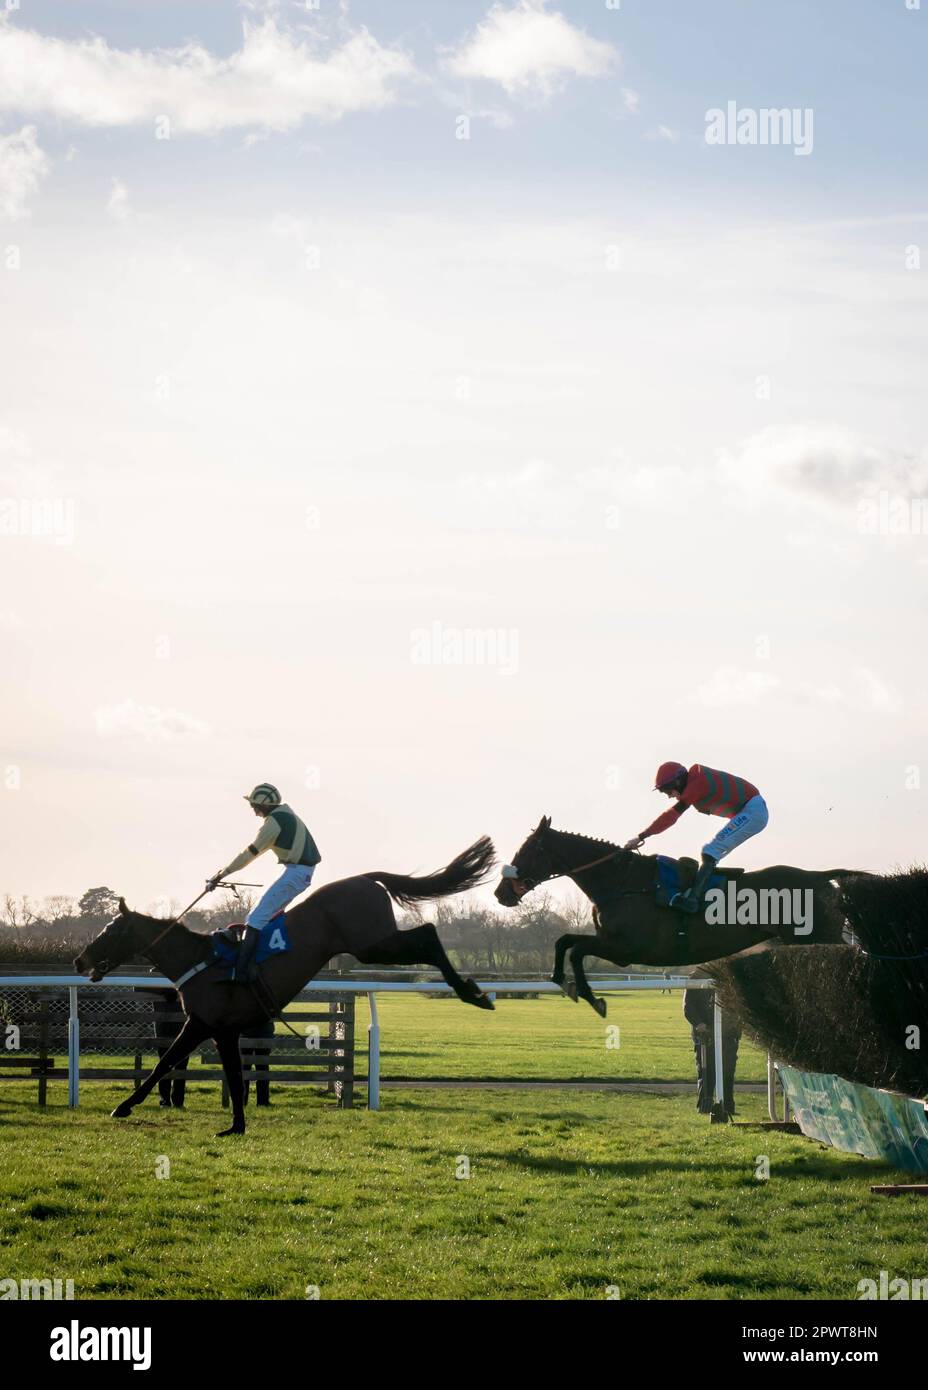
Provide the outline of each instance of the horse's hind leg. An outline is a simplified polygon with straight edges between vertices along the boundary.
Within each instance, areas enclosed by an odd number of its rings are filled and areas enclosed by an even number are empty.
[[[178,1035],[167,1049],[151,1073],[142,1081],[131,1095],[111,1112],[111,1117],[124,1118],[129,1115],[134,1107],[143,1101],[165,1073],[173,1069],[175,1064],[187,1057],[193,1049],[209,1035],[210,1029],[198,1019],[192,1017],[187,1019]]]
[[[405,931],[398,931],[357,958],[364,964],[431,964],[439,970],[445,981],[462,1001],[486,1009],[494,1009],[493,1001],[479,989],[474,980],[461,977],[450,961],[433,924],[427,923]]]

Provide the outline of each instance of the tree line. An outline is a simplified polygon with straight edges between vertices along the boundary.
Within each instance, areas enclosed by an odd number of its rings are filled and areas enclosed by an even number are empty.
[[[425,920],[433,921],[455,965],[463,972],[493,975],[550,973],[554,943],[565,932],[593,934],[590,902],[580,896],[560,903],[540,891],[514,909],[501,912],[472,897],[449,899],[416,912],[400,913],[400,928]],[[89,889],[77,899],[55,894],[39,902],[7,895],[0,906],[0,963],[66,963],[117,914],[119,896],[105,885]],[[245,894],[238,898],[226,891],[215,905],[185,913],[184,922],[193,930],[209,932],[244,920],[253,900]],[[156,915],[166,917],[182,908],[181,903],[162,903]],[[346,955],[332,965],[351,969],[356,963]]]

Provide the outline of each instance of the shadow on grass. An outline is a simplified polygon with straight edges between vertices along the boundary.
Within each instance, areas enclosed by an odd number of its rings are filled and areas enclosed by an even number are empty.
[[[744,1174],[744,1161],[736,1156],[728,1160],[677,1161],[654,1158],[605,1161],[593,1159],[567,1159],[554,1156],[537,1156],[511,1151],[485,1151],[475,1156],[483,1161],[495,1161],[521,1169],[564,1176],[598,1175],[625,1178],[642,1178],[665,1172],[674,1174],[727,1175],[744,1180],[744,1185],[753,1189],[760,1186],[755,1178]],[[882,1163],[861,1159],[868,1166],[861,1168],[826,1153],[818,1154],[798,1154],[788,1169],[781,1168],[782,1177],[844,1184],[852,1186],[898,1171]]]

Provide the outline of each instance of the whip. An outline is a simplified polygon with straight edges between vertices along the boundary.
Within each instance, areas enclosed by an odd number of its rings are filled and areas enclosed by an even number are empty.
[[[237,898],[238,896],[238,888],[257,888],[263,886],[257,884],[238,881],[226,881],[216,885],[218,887],[231,888]],[[183,911],[177,914],[174,920],[178,921],[188,912],[205,896],[213,889],[206,887]]]

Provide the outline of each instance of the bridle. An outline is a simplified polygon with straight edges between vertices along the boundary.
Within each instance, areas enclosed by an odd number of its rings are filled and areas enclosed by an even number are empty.
[[[522,874],[515,865],[504,865],[502,871],[503,878],[516,879],[527,885],[524,893],[519,896],[524,896],[542,883],[564,875],[573,876],[614,859],[625,851],[618,847],[592,860],[577,866],[570,866],[563,862],[558,869],[556,856],[552,852],[550,846],[544,846],[548,861],[555,866],[544,878],[536,879],[527,874]],[[650,890],[629,890],[634,892]]]
[[[176,926],[183,926],[181,918],[207,894],[209,888],[202,892],[176,917],[169,920],[162,931],[149,942],[145,944],[145,951],[155,946]],[[241,896],[238,891],[239,887],[255,887],[260,885],[229,881],[223,885],[231,890],[236,898],[241,902]],[[97,965],[102,974],[107,974],[111,968],[108,957],[104,957]]]
[[[109,956],[105,955],[93,963],[93,968],[98,971],[102,977],[110,973],[112,967]],[[146,950],[155,945],[175,926],[181,925],[177,919],[171,919],[165,926],[163,930],[145,946]],[[124,928],[132,926],[123,916],[120,920],[120,925]],[[133,943],[133,950],[138,949]]]

